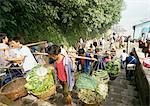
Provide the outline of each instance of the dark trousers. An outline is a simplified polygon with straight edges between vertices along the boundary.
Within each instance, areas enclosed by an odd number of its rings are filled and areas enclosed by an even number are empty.
[[[134,74],[134,70],[126,70],[126,76],[127,80],[131,80],[131,78],[132,78]]]
[[[121,67],[123,70],[126,66],[125,62],[126,64],[126,59],[125,61],[121,61]]]
[[[1,86],[5,85],[6,84],[12,80],[14,78],[23,77],[23,73],[22,73],[21,69],[17,69],[17,67],[20,67],[17,65],[13,65],[13,64],[9,67],[11,68],[12,67],[15,69],[8,69],[6,70],[6,74],[3,78],[2,83],[1,81]],[[16,70],[15,68],[16,67]]]

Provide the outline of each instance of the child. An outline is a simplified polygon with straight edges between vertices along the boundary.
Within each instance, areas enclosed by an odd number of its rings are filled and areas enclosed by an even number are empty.
[[[125,67],[126,61],[126,57],[127,59],[128,55],[124,49],[123,52],[120,57],[121,61],[121,68],[124,69]]]

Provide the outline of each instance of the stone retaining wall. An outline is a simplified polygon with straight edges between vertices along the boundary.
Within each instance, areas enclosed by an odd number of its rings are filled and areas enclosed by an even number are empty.
[[[135,50],[136,57],[139,61],[139,63],[136,68],[135,75],[135,80],[139,95],[139,99],[140,99],[141,106],[150,106],[150,69],[143,67],[143,66],[139,59],[137,53],[136,55],[136,51]]]

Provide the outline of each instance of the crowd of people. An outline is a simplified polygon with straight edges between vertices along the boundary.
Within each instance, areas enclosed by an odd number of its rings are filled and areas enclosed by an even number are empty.
[[[26,74],[34,68],[38,64],[49,64],[49,65],[54,67],[56,75],[56,82],[58,82],[62,85],[64,93],[64,97],[66,98],[66,103],[71,103],[72,100],[70,92],[72,91],[74,84],[74,77],[73,72],[74,74],[73,64],[71,59],[68,54],[68,51],[65,50],[63,45],[55,45],[51,43],[51,44],[47,42],[43,45],[42,44],[42,49],[39,47],[35,47],[37,46],[29,47],[24,45],[20,42],[21,40],[17,37],[12,38],[14,39],[10,39],[3,33],[1,33],[0,38],[0,64],[1,70],[0,68],[1,74],[5,69],[5,74],[2,78],[1,83],[1,87],[9,82],[14,78],[21,77],[26,77]],[[76,58],[76,62],[77,70],[83,73],[89,73],[91,69],[91,66],[95,67],[97,64],[91,59],[93,58],[98,59],[101,54],[100,49],[104,49],[104,45],[105,43],[104,38],[101,39],[99,45],[96,40],[91,44],[90,45],[88,49],[86,50],[82,47],[84,42],[81,37],[80,39],[80,44],[81,44],[78,50],[76,50],[78,56],[90,58],[88,59],[80,58]],[[111,56],[109,52],[108,51],[104,54],[106,54],[102,59],[103,61],[100,67],[100,68],[104,68],[104,63],[110,61],[112,57]],[[41,62],[38,56],[40,55],[35,55],[36,51],[37,52],[47,53],[48,61]],[[13,68],[13,69],[10,68],[14,67]]]
[[[36,48],[30,48],[20,43],[20,39],[16,38],[14,38],[11,40],[9,40],[5,34],[1,34],[0,37],[0,58],[1,72],[8,66],[9,66],[6,71],[6,73],[2,78],[1,82],[1,86],[2,86],[9,82],[14,78],[21,77],[26,77],[26,73],[27,73],[33,69],[38,63],[38,62],[35,57],[32,53],[31,50],[36,51]],[[54,64],[54,67],[56,70],[58,80],[62,86],[64,91],[64,97],[66,98],[66,102],[69,103],[71,103],[71,97],[69,93],[69,91],[71,91],[73,87],[74,81],[72,71],[73,73],[72,68],[71,60],[65,53],[65,51],[63,51],[63,46],[59,47],[61,46],[54,45],[50,46],[45,44],[44,47],[45,52],[47,52],[50,59],[49,58],[49,62],[50,64]],[[18,67],[23,67],[19,69],[18,68]],[[13,68],[13,69],[10,68],[14,67]],[[16,68],[16,69],[14,68],[15,66]]]
[[[56,83],[58,82],[62,85],[64,93],[63,93],[66,101],[69,105],[72,101],[71,92],[74,86],[75,81],[74,76],[74,71],[77,70],[78,72],[85,73],[90,73],[91,69],[104,69],[107,63],[112,60],[115,55],[114,52],[116,52],[115,48],[113,48],[113,43],[118,41],[116,40],[118,40],[115,33],[112,34],[109,38],[111,50],[105,50],[106,41],[103,37],[98,40],[96,38],[90,43],[88,47],[87,48],[85,42],[81,37],[80,39],[77,47],[75,47],[76,55],[81,57],[76,57],[75,61],[72,61],[72,60],[68,54],[70,53],[65,49],[63,45],[55,45],[51,43],[46,42],[41,48],[35,46],[31,47],[28,47],[22,44],[21,45],[20,39],[16,37],[12,39],[7,39],[9,38],[5,34],[1,33],[0,36],[0,67],[1,67],[0,71],[2,72],[5,68],[5,67],[9,66],[6,71],[6,74],[1,81],[1,86],[2,86],[9,82],[12,78],[19,77],[26,77],[26,73],[27,73],[33,69],[37,64],[49,64],[49,66],[53,66],[55,70],[54,72],[55,74]],[[129,56],[124,49],[122,53],[120,59],[121,57],[122,68],[126,68],[128,66],[125,64],[137,64],[137,61],[132,51]],[[46,53],[46,57],[49,59],[43,59],[45,60],[41,62],[41,57],[39,60],[39,55],[37,55],[33,54],[38,52],[41,53]],[[132,74],[131,71],[127,71],[127,79],[131,79]],[[120,41],[121,45],[124,45],[124,40],[121,36]],[[12,69],[11,71],[11,67],[22,67],[19,69]],[[93,61],[93,58],[97,59],[97,61]],[[75,64],[77,68],[75,70],[74,65]],[[84,59],[87,58],[89,59]]]
[[[127,39],[127,36],[120,35],[114,32],[115,33],[112,33],[108,38],[109,43],[110,41],[110,48],[111,48],[115,45],[117,48],[124,48],[125,46],[125,42],[124,44],[125,40],[125,36]],[[116,46],[116,43],[120,43],[119,44]]]

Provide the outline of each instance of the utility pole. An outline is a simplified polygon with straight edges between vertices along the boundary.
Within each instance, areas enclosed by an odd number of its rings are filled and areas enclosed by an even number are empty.
[[[127,52],[129,55],[129,47],[130,37],[132,36],[128,36],[127,39],[127,45],[126,50],[127,48]]]

